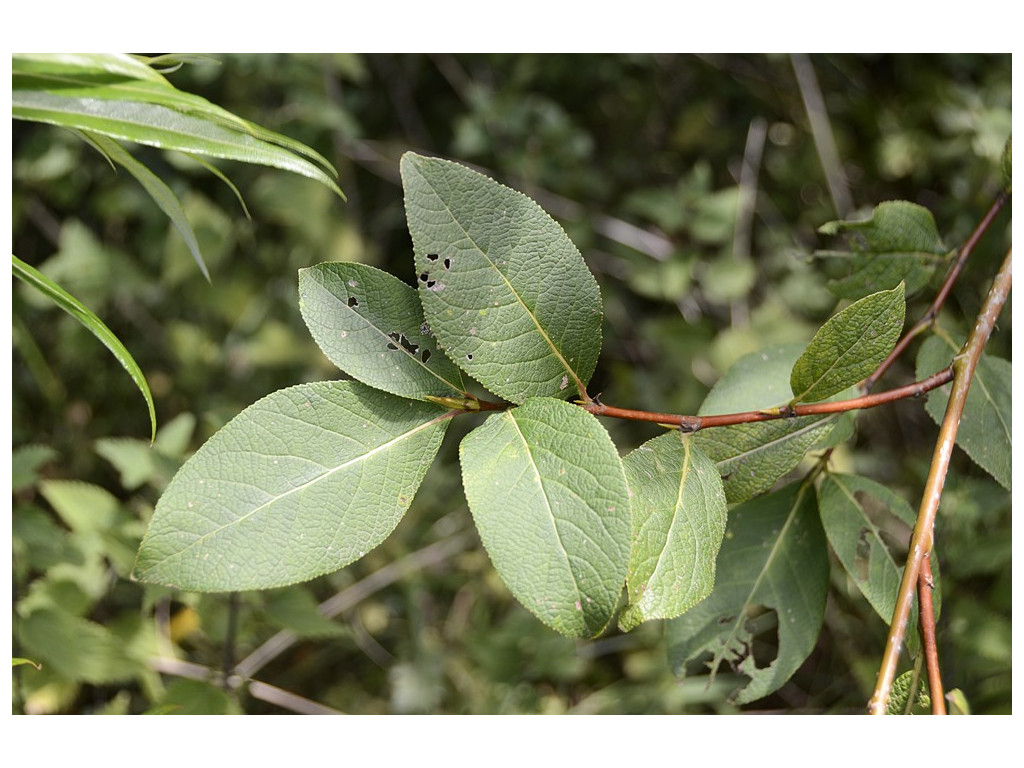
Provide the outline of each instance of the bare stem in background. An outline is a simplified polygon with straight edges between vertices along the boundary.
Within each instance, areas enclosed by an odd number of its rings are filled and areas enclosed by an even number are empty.
[[[259,670],[300,639],[293,633],[286,630],[277,633],[234,667],[233,673],[215,670],[209,667],[165,656],[158,656],[148,660],[149,666],[160,673],[217,683],[229,690],[237,690],[244,687],[250,696],[300,714],[340,714],[344,713],[269,684],[250,678]],[[473,538],[464,531],[429,545],[377,571],[320,604],[319,611],[330,619],[353,607],[367,597],[410,573],[444,561],[469,546]]]
[[[791,61],[810,124],[812,134],[820,161],[827,181],[834,207],[839,218],[845,218],[853,209],[852,200],[841,164],[823,97],[811,62],[807,54],[791,54]]]
[[[326,715],[340,715],[344,713],[311,700],[260,681],[249,681],[246,687],[249,695],[255,698],[299,714]],[[203,681],[215,682],[219,676],[218,672],[209,667],[168,657],[155,657],[148,660],[148,665],[154,670],[163,674]],[[244,680],[236,674],[224,679],[223,686],[233,691],[245,684]]]
[[[960,421],[976,366],[1012,286],[1012,250],[1007,254],[988,294],[970,335],[953,363],[953,384],[938,438],[911,542],[910,552],[904,572],[874,693],[868,705],[870,714],[885,714],[892,686],[923,561],[929,557],[932,548],[934,524]]]
[[[753,221],[757,199],[758,179],[767,132],[767,121],[759,116],[750,121],[739,180],[739,196],[734,229],[733,254],[735,259],[746,261],[751,257]],[[746,300],[730,302],[732,325],[747,325],[749,318],[749,307]]]
[[[222,667],[225,680],[231,675],[234,666],[238,621],[240,609],[240,600],[238,592],[231,592],[228,597],[228,620],[225,639],[223,648]]]
[[[467,533],[460,533],[422,548],[376,571],[371,575],[336,594],[318,606],[320,613],[327,617],[332,618],[353,607],[367,597],[412,572],[441,562],[468,547],[473,538]],[[242,678],[249,678],[300,639],[289,630],[282,630],[273,636],[236,665],[235,673]]]

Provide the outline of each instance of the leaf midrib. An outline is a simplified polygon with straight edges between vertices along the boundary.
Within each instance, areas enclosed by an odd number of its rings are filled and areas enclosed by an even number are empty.
[[[885,546],[881,535],[881,531],[869,517],[863,505],[858,502],[853,492],[836,475],[829,475],[828,479],[837,485],[841,491],[857,509],[861,517],[870,530],[873,536],[885,554],[885,558],[899,574],[900,566],[893,557],[888,547]]]
[[[857,340],[832,361],[828,368],[815,378],[813,382],[798,395],[794,395],[793,402],[801,402],[811,392],[837,368],[841,362],[856,350],[865,346],[862,342],[867,332],[861,332]],[[867,323],[867,331],[882,323],[883,329],[888,316],[886,312],[880,312]]]
[[[781,445],[790,440],[803,436],[813,429],[827,426],[829,421],[837,420],[839,414],[829,414],[804,426],[799,429],[785,433],[770,441],[762,443],[720,461],[715,461],[716,467],[752,457]]]
[[[662,567],[662,563],[677,526],[682,518],[683,497],[689,480],[692,448],[689,441],[683,438],[684,456],[683,465],[679,472],[676,500],[673,509],[672,521],[666,535],[665,544],[662,548],[654,568],[647,580],[648,584],[655,581]],[[644,595],[650,594],[650,590],[645,590]]]
[[[809,486],[805,484],[799,488],[784,523],[775,539],[763,565],[737,614],[727,641],[723,643],[720,651],[715,654],[713,671],[717,671],[723,659],[725,654],[735,641],[737,630],[745,622],[745,610],[754,603],[754,598],[771,569],[789,529],[792,525],[803,502],[804,495],[808,490]],[[780,638],[778,659],[782,652],[781,646],[782,642]],[[779,626],[783,626],[780,619]]]
[[[582,396],[585,392],[585,388],[580,377],[566,360],[544,329],[535,314],[528,306],[506,276],[491,259],[489,255],[475,240],[466,229],[450,207],[445,199],[437,190],[427,177],[422,174],[417,167],[416,171],[442,204],[454,223],[463,233],[467,239],[502,280],[513,297],[524,310],[533,323],[544,342],[548,345],[563,367],[572,377]]]
[[[322,288],[325,293],[336,301],[342,310],[353,315],[363,322],[365,326],[377,332],[385,344],[395,341],[384,330],[350,306],[326,286],[318,277],[313,277],[314,282]],[[398,350],[439,381],[450,387],[456,392],[464,392],[464,388],[449,381],[436,372],[420,359],[407,350],[403,345],[396,343]],[[439,350],[438,354],[445,354]]]
[[[170,560],[180,557],[193,548],[226,530],[242,523],[268,507],[295,493],[307,489],[347,468],[369,459],[408,438],[439,423],[447,415],[442,415],[428,421],[354,458],[350,459],[302,484],[273,497],[241,516],[199,537],[189,544],[150,565],[146,570],[152,571]]]
[[[533,471],[537,483],[544,499],[545,509],[553,531],[555,540],[563,556],[563,561],[574,586],[577,598],[581,605],[584,593],[573,571],[569,556],[561,538],[542,475],[533,455],[530,445],[522,431],[514,413],[510,410],[506,414],[523,445],[529,465]],[[584,626],[588,625],[584,614],[583,619]]]

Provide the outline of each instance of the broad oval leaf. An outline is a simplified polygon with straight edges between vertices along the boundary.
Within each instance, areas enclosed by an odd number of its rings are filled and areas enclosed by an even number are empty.
[[[342,370],[363,383],[396,395],[421,399],[427,396],[446,396],[465,392],[461,372],[438,347],[423,319],[422,309],[415,290],[386,272],[362,264],[333,262],[299,270],[299,289],[301,313],[312,335],[326,356]]]
[[[735,689],[730,699],[740,704],[755,701],[781,688],[814,649],[823,622],[829,570],[825,539],[818,517],[813,488],[794,484],[774,493],[750,501],[731,510],[720,555],[715,588],[710,597],[667,625],[669,659],[678,678],[686,675],[688,664],[710,653],[708,664],[713,679],[723,663],[727,664],[749,680]],[[754,646],[772,649],[755,655]]]
[[[536,398],[491,418],[464,438],[460,447],[463,482],[470,509],[484,545],[498,573],[516,598],[546,624],[567,636],[594,637],[608,625],[616,609],[626,573],[630,532],[630,503],[622,463],[607,432],[592,415],[575,406],[550,398]]]
[[[996,479],[1007,491],[1012,490],[1012,366],[1009,361],[983,353],[974,373],[957,433],[956,442],[974,462]],[[925,341],[918,354],[916,372],[919,380],[947,367],[961,348],[949,337],[934,336]],[[926,410],[937,425],[942,423],[952,385],[948,384],[927,393]]]
[[[218,591],[271,588],[310,579],[353,562],[381,543],[395,528],[409,506],[447,428],[444,409],[429,403],[401,399],[354,382],[314,382],[280,390],[250,406],[221,429],[179,470],[159,500],[132,574],[135,578],[187,590]]]
[[[803,354],[794,364],[790,382],[794,403],[821,401],[857,383],[874,371],[894,347],[902,331],[905,317],[904,287],[902,283],[893,289],[876,293],[855,302],[828,320],[811,340]]]
[[[925,287],[938,266],[946,263],[949,254],[940,237],[932,214],[927,208],[907,201],[887,201],[877,205],[868,219],[857,221],[834,221],[821,226],[819,231],[827,235],[850,233],[852,251],[817,251],[816,256],[841,259],[847,262],[845,275],[829,281],[827,286],[836,296],[856,300],[878,291],[896,287],[900,282],[904,282],[907,295],[913,295]]]
[[[414,246],[419,291],[427,322],[456,364],[496,394],[518,404],[533,396],[566,397],[582,393],[595,367],[601,344],[602,307],[597,283],[565,232],[531,199],[455,162],[406,153],[401,160],[407,219]]]
[[[715,462],[723,479],[728,503],[741,503],[772,487],[778,479],[794,468],[808,451],[828,438],[841,417],[830,415],[749,423],[703,430],[694,435],[695,444]],[[699,409],[699,415],[741,412],[779,406],[792,398],[789,382],[790,372],[802,349],[801,344],[773,346],[745,356],[736,362],[710,391]]]
[[[155,440],[157,427],[154,401],[146,379],[138,365],[123,344],[105,324],[87,307],[55,283],[33,267],[12,255],[13,272],[18,278],[32,286],[49,298],[58,306],[74,318],[104,344],[130,376],[145,399],[151,423],[151,440]]]
[[[725,495],[716,465],[695,446],[692,438],[674,431],[650,440],[630,453],[623,461],[631,496],[632,536],[627,577],[628,604],[620,615],[619,627],[626,632],[644,621],[676,618],[710,594],[714,584],[716,558],[724,535],[727,511]]]

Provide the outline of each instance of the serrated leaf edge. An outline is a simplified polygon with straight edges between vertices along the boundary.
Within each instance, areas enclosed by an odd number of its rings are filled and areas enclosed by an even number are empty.
[[[445,199],[436,189],[429,179],[417,170],[420,176],[444,205],[452,220],[459,228],[505,284],[511,294],[523,309],[531,320],[544,341],[549,347],[561,364],[563,368],[571,377],[582,397],[586,395],[586,386],[574,369],[565,358],[546,332],[533,311],[528,306],[504,274],[492,260],[486,251],[479,246],[452,211]],[[531,198],[523,193],[494,180],[489,177],[483,176],[493,183],[526,200],[550,219],[550,215]],[[572,244],[578,255],[578,248]],[[452,161],[441,160],[450,164]]]

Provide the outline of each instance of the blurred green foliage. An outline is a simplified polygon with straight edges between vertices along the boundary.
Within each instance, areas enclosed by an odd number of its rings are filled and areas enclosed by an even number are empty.
[[[826,245],[816,228],[850,213],[834,210],[788,56],[572,55],[244,55],[186,67],[170,76],[174,85],[317,149],[339,168],[346,204],[314,181],[265,168],[223,164],[253,213],[247,221],[231,191],[190,160],[140,148],[139,155],[182,199],[213,277],[207,284],[167,219],[138,185],[69,133],[41,125],[13,125],[13,252],[90,305],[135,354],[156,399],[161,432],[150,450],[145,409],[133,387],[86,330],[18,284],[13,290],[13,512],[14,654],[43,664],[13,669],[15,712],[280,712],[280,707],[216,681],[227,657],[237,663],[282,629],[297,639],[254,674],[257,679],[344,712],[557,713],[731,712],[724,678],[675,681],[666,662],[660,623],[578,644],[552,633],[510,598],[475,537],[371,592],[364,581],[428,545],[471,531],[455,457],[465,425],[454,424],[406,519],[380,548],[346,569],[304,585],[238,596],[185,594],[131,583],[126,575],[158,494],[182,461],[228,419],[265,394],[295,383],[339,377],[307,333],[298,311],[296,270],[330,259],[371,263],[413,283],[412,256],[398,181],[398,158],[407,149],[471,163],[531,195],[563,224],[599,279],[605,308],[604,347],[591,390],[620,406],[694,414],[709,388],[739,356],[769,344],[805,342],[838,306],[811,252]],[[862,214],[883,200],[905,199],[929,208],[947,245],[961,244],[1004,184],[999,174],[1011,116],[1010,56],[980,55],[812,56],[852,198]],[[944,599],[938,638],[947,686],[961,689],[975,714],[1011,711],[1010,496],[958,451],[937,526]],[[743,709],[818,712],[861,711],[872,687],[887,628],[835,567],[824,631],[812,656],[782,691]],[[858,436],[832,457],[836,468],[867,474],[917,505],[937,430],[919,403],[904,402],[861,415]],[[1010,242],[1005,215],[977,249],[942,313],[944,324],[970,323]],[[174,656],[211,669],[211,683],[156,672],[150,660]],[[354,585],[363,597],[331,623],[318,616],[314,604]],[[606,423],[622,451],[656,434],[649,425]],[[1012,310],[1007,307],[989,349],[1009,360]],[[744,154],[760,157],[753,208],[741,183]],[[882,383],[903,384],[913,378],[912,354],[893,368]],[[908,319],[920,317],[942,274],[908,304]]]

